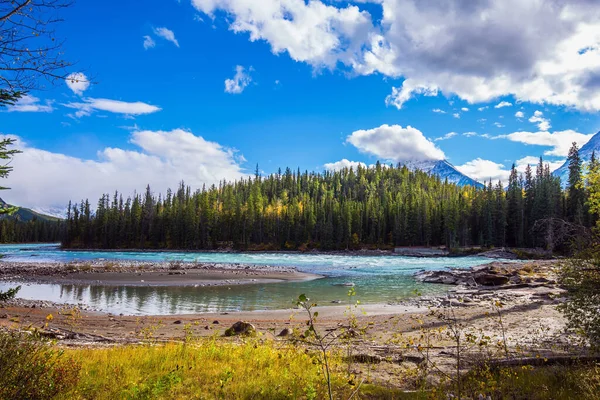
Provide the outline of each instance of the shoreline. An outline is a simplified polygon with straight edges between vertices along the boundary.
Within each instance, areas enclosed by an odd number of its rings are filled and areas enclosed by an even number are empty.
[[[263,265],[220,263],[164,262],[120,261],[99,260],[64,263],[58,262],[25,262],[0,260],[0,281],[15,283],[87,285],[122,286],[185,287],[198,287],[306,281],[324,278],[320,275],[301,272],[292,267],[269,266]]]
[[[264,250],[208,249],[145,249],[135,248],[113,249],[85,248],[65,248],[59,243],[32,243],[36,245],[52,245],[58,247],[59,251],[72,252],[123,253],[172,253],[191,254],[195,253],[218,254],[262,254],[321,255],[367,257],[388,256],[418,258],[443,258],[480,257],[494,259],[500,258],[526,260],[554,260],[559,258],[539,249],[533,248],[499,248],[467,247],[448,250],[443,246],[400,246],[393,249],[325,250],[312,249],[307,251],[293,250]],[[19,245],[19,243],[14,243],[13,245]],[[26,245],[31,243],[20,243]]]

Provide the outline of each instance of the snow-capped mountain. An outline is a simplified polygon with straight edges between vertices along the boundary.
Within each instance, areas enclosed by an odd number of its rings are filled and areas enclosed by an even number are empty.
[[[483,187],[483,184],[480,183],[460,172],[450,163],[446,160],[432,160],[430,161],[414,161],[406,162],[405,165],[412,170],[421,170],[430,174],[439,176],[442,181],[446,179],[451,183],[453,183],[462,186],[470,185],[476,187]]]
[[[579,151],[580,158],[583,162],[584,168],[586,167],[591,159],[592,153],[595,151],[597,157],[600,156],[600,132],[598,132],[584,145],[583,145]],[[567,186],[569,173],[569,164],[567,160],[564,164],[553,172],[553,175],[560,177],[563,188]]]
[[[65,207],[32,207],[31,210],[37,213],[56,218],[61,219],[66,219],[67,213],[67,208]]]

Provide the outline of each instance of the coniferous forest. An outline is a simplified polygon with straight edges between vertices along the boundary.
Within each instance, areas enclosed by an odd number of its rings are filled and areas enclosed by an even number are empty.
[[[63,245],[68,248],[139,249],[210,249],[227,248],[255,250],[310,249],[334,250],[368,248],[388,248],[392,246],[482,246],[541,247],[559,250],[564,245],[555,233],[559,223],[566,221],[578,226],[588,227],[594,224],[586,205],[587,190],[582,162],[574,145],[569,156],[571,169],[567,189],[561,189],[560,179],[551,175],[548,165],[541,159],[536,168],[528,167],[524,174],[519,174],[513,166],[507,187],[489,182],[484,188],[460,187],[420,171],[412,171],[404,166],[385,166],[379,163],[371,168],[346,169],[335,172],[314,173],[286,170],[262,178],[258,172],[253,177],[230,183],[225,182],[193,192],[182,182],[176,191],[155,195],[148,186],[146,192],[126,199],[118,193],[102,196],[95,207],[87,200],[69,206]]]
[[[35,219],[28,221],[22,221],[15,219],[0,219],[0,243],[41,243],[60,242],[65,236],[65,226],[64,222],[58,221],[50,221],[39,219]]]

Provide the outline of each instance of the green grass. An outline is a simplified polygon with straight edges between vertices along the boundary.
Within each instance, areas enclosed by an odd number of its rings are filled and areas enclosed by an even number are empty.
[[[82,362],[78,387],[59,398],[72,399],[210,399],[216,398],[231,399],[263,398],[268,399],[320,399],[326,397],[326,388],[319,365],[313,355],[302,348],[290,345],[270,342],[265,344],[257,340],[234,343],[211,339],[194,341],[186,344],[176,343],[148,346],[124,346],[105,349],[70,349],[65,351],[66,355]],[[347,384],[347,379],[340,368],[334,377],[334,384],[338,398],[348,398],[353,388]]]
[[[73,348],[61,349],[50,342],[40,341],[30,335],[1,333],[0,338],[0,398],[8,399],[213,399],[327,399],[327,387],[317,354],[290,342],[264,341],[258,338],[232,341],[217,338],[191,339],[186,343],[176,343],[116,346],[107,348]],[[584,364],[572,366],[521,367],[491,370],[484,367],[476,368],[461,377],[461,399],[478,399],[480,394],[496,399],[597,399],[600,392],[600,364]],[[411,378],[407,375],[385,385],[377,385],[366,381],[353,399],[439,399],[458,398],[455,382],[441,383],[436,386],[426,386],[423,391],[404,392],[399,387],[406,387]],[[331,357],[333,390],[336,399],[348,399],[356,388],[349,381],[356,383],[370,375],[366,372],[355,377],[347,376],[347,365],[342,362],[342,355],[333,353]]]

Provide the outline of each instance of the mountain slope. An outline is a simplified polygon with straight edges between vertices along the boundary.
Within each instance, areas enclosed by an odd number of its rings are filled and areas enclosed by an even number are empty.
[[[39,213],[30,209],[10,205],[0,198],[0,210],[8,211],[0,215],[0,219],[16,219],[20,221],[27,222],[33,220],[33,219],[49,221],[57,221],[60,219],[55,217]]]
[[[430,174],[439,176],[442,181],[447,179],[449,183],[453,183],[459,186],[464,186],[468,185],[481,188],[484,185],[480,183],[460,172],[450,163],[446,160],[434,160],[432,161],[410,162],[406,163],[406,166],[412,170],[421,170]]]
[[[591,159],[592,153],[595,152],[597,157],[600,156],[600,132],[597,132],[579,151],[579,155],[583,162],[584,167],[586,167]],[[553,172],[553,175],[560,177],[563,188],[567,187],[569,172],[569,164],[567,160],[564,164]]]

